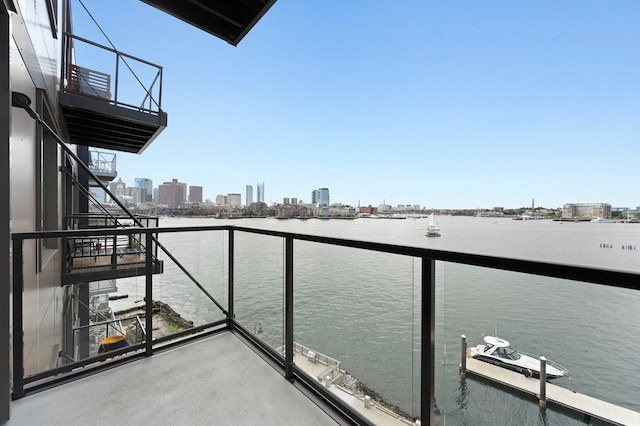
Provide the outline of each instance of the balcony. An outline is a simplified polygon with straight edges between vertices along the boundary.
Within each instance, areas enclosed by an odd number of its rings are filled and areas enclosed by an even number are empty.
[[[90,160],[88,167],[101,181],[110,182],[117,177],[116,158],[116,154],[104,152],[96,149],[89,149]]]
[[[128,346],[100,354],[83,347],[81,336],[62,349],[54,338],[58,330],[49,311],[35,309],[40,300],[56,299],[38,287],[21,255],[34,239],[81,238],[86,231],[56,231],[13,235],[14,271],[13,336],[23,336],[23,342],[14,341],[13,417],[9,424],[86,422],[107,411],[110,420],[127,424],[154,421],[156,415],[170,423],[271,424],[411,424],[418,418],[425,424],[492,424],[519,421],[496,414],[497,408],[508,406],[503,415],[537,422],[541,415],[552,424],[582,424],[584,417],[552,404],[542,411],[534,399],[477,380],[458,377],[460,333],[504,317],[504,327],[550,340],[584,339],[589,350],[562,352],[566,347],[553,347],[554,355],[567,357],[576,376],[564,385],[606,400],[598,391],[605,386],[615,389],[615,397],[633,395],[638,377],[634,359],[605,364],[607,379],[594,379],[592,369],[581,371],[597,353],[611,350],[607,343],[611,335],[568,332],[563,318],[597,327],[605,315],[619,330],[637,327],[637,319],[618,303],[616,311],[606,310],[594,315],[592,304],[608,309],[607,295],[615,294],[614,300],[638,300],[639,273],[485,256],[231,226],[204,226],[185,228],[120,229],[117,233],[142,234],[141,241],[149,241],[162,233],[163,246],[176,257],[161,257],[165,274],[154,276],[148,268],[144,280],[128,279],[118,284],[118,295],[128,294],[129,298],[111,302],[141,306],[140,326],[127,326],[123,317],[108,321],[123,324],[111,328],[127,338]],[[193,327],[161,335],[153,324],[153,300],[163,300],[193,322]],[[523,318],[468,299],[474,290],[494,291],[496,286],[500,297],[513,297],[538,315]],[[99,324],[75,319],[86,314],[71,298],[68,336]],[[564,310],[549,311],[550,296],[535,291],[550,286]],[[636,401],[630,400],[630,421],[640,420]],[[346,385],[345,376],[367,385],[355,389]],[[64,295],[74,294],[76,286],[64,285]],[[375,391],[385,402],[366,400]],[[75,404],[79,394],[95,396]],[[452,305],[449,299],[459,300],[461,306]],[[179,257],[185,269],[175,264]],[[62,352],[73,355],[55,358]]]
[[[162,109],[161,101],[162,89],[162,67],[135,57],[95,43],[69,33],[64,33],[65,54],[63,60],[62,83],[58,98],[69,143],[132,153],[142,153],[167,126],[167,114]]]
[[[151,268],[151,274],[163,274],[163,262],[157,259],[158,244],[153,243],[150,265],[146,263],[147,251],[145,246],[142,232],[123,232],[122,230],[132,226],[131,219],[98,214],[72,215],[66,219],[68,229],[83,230],[83,233],[64,238],[62,243],[64,263],[61,281],[63,285],[73,284],[81,282],[92,282],[145,275],[147,266]],[[157,217],[137,217],[147,226],[157,226],[158,221]],[[116,229],[120,229],[121,233],[115,233]]]

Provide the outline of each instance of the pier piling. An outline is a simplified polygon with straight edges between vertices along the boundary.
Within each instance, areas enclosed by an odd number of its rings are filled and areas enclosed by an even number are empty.
[[[466,350],[467,348],[466,337],[465,335],[461,335],[461,355],[460,372],[460,376],[463,380],[466,376]]]
[[[540,376],[539,381],[540,385],[539,404],[540,408],[546,408],[546,359],[543,355],[540,358]]]

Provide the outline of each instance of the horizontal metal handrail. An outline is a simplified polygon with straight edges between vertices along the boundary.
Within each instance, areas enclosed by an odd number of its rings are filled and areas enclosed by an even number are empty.
[[[113,102],[119,106],[152,114],[159,114],[162,110],[161,100],[162,94],[162,66],[156,64],[126,53],[124,53],[114,48],[106,46],[68,32],[63,32],[65,40],[76,40],[105,51],[115,55],[116,61],[116,69],[114,93],[115,95]],[[132,76],[136,79],[145,93],[143,100],[140,106],[123,102],[118,99],[119,85],[119,68],[118,64],[121,60],[127,67]],[[151,84],[144,84],[128,64],[126,58],[132,60],[149,67],[156,69],[155,76]],[[67,72],[68,67],[79,65],[71,57],[70,52],[64,58],[63,68],[63,73]],[[107,88],[106,92],[109,93],[110,79],[110,75],[102,73],[106,81]],[[152,95],[152,91],[157,81],[159,81],[157,97]],[[149,99],[149,105],[153,104],[157,109],[147,109],[142,106]],[[69,90],[68,83],[63,86],[64,91]],[[87,71],[99,72],[100,71],[87,69]],[[66,77],[62,74],[63,82]],[[70,42],[65,41],[65,44],[70,44]]]
[[[311,235],[261,229],[240,227],[233,225],[212,226],[130,229],[106,229],[47,231],[16,233],[12,235],[13,240],[22,239],[47,238],[81,236],[116,235],[126,235],[132,233],[148,233],[152,234],[230,230],[285,238],[290,237],[296,240],[314,242],[323,244],[395,254],[474,266],[578,281],[636,290],[640,290],[640,273],[557,263],[464,253],[415,247]]]

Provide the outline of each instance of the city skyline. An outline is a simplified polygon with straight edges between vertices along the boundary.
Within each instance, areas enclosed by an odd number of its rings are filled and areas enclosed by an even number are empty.
[[[530,2],[498,3],[486,1],[438,2],[361,2],[279,1],[236,49],[138,2],[127,2],[127,15],[105,2],[88,0],[84,2],[118,49],[134,55],[144,52],[148,59],[163,66],[163,107],[169,115],[168,127],[142,155],[118,154],[118,173],[128,182],[141,175],[160,182],[166,172],[204,187],[203,198],[213,199],[219,193],[244,193],[244,182],[267,181],[266,204],[292,196],[306,200],[310,187],[331,187],[332,199],[349,205],[418,204],[432,208],[523,207],[534,197],[539,205],[555,209],[569,202],[603,202],[632,208],[640,203],[640,2]],[[79,7],[75,7],[76,33],[101,43],[104,38]],[[150,22],[148,37],[155,43],[130,35],[131,22]],[[395,31],[380,31],[381,22]]]
[[[406,208],[412,210],[427,210],[431,209],[442,210],[472,210],[479,209],[483,210],[504,209],[526,209],[533,210],[537,208],[550,209],[562,209],[571,204],[575,205],[601,203],[599,202],[580,202],[568,201],[559,206],[535,206],[535,199],[530,199],[530,205],[510,206],[469,206],[462,208],[453,208],[445,206],[432,207],[417,203],[408,203],[388,204],[385,199],[380,203],[375,204],[371,203],[350,204],[339,201],[330,201],[330,188],[325,188],[311,189],[310,200],[306,201],[295,196],[288,197],[265,204],[269,206],[278,205],[296,205],[300,204],[324,206],[335,205],[341,205],[355,207],[371,207],[378,208],[382,207],[399,208]],[[161,186],[169,184],[179,184],[184,188],[189,188],[189,193],[184,193],[184,199],[182,205],[187,205],[185,202],[197,204],[229,205],[233,207],[247,207],[254,203],[253,198],[253,185],[245,185],[246,194],[243,201],[241,193],[229,192],[225,194],[218,194],[213,198],[202,198],[203,187],[181,182],[176,177],[152,189],[154,193],[159,195]],[[128,184],[119,177],[110,184],[110,189],[115,195],[122,196],[128,194]],[[627,208],[633,211],[640,211],[640,206],[619,206],[606,202],[602,202],[611,206],[614,210]],[[152,180],[147,178],[135,178],[135,186],[131,187],[139,190],[139,183],[151,184]],[[157,199],[147,201],[160,205],[166,204]],[[265,182],[256,184],[264,190]],[[192,194],[192,189],[197,193]],[[179,207],[175,205],[170,207]]]

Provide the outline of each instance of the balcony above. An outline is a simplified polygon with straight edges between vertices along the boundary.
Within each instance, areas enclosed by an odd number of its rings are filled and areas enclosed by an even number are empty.
[[[161,109],[162,68],[156,65],[67,33],[65,33],[65,44],[67,48],[63,62],[62,84],[58,99],[69,142],[73,144],[133,153],[142,153],[167,126],[167,114]]]
[[[116,161],[116,155],[112,153],[103,152],[96,149],[89,149],[90,157],[90,162],[88,165],[90,169],[100,180],[108,182],[112,181],[117,176]]]
[[[184,21],[189,24],[220,38],[234,46],[235,47],[277,0],[245,0],[223,1],[195,0],[184,0],[180,1],[170,0],[141,0],[144,2]]]

